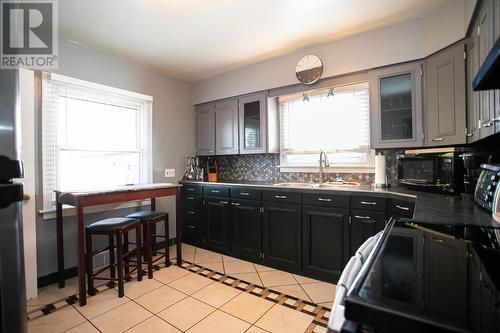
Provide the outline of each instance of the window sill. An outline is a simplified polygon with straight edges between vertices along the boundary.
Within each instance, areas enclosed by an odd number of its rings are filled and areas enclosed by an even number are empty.
[[[374,167],[329,167],[323,169],[324,173],[368,173],[372,174],[376,172]],[[278,166],[280,172],[287,173],[297,172],[304,173],[319,173],[319,167],[315,166]]]
[[[109,204],[97,206],[89,207],[85,209],[84,213],[89,214],[108,211],[113,210],[146,206],[150,206],[150,200],[146,201],[137,201],[127,202],[119,204]],[[41,215],[43,220],[48,220],[56,218],[56,208],[44,210],[39,210],[37,214]],[[63,217],[76,216],[76,210],[73,206],[63,205]]]

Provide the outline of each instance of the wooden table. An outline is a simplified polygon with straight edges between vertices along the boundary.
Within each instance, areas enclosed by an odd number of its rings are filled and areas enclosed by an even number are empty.
[[[177,258],[177,265],[180,266],[182,262],[181,243],[182,231],[182,227],[180,203],[180,189],[181,185],[166,183],[159,183],[155,184],[149,184],[126,186],[109,189],[95,191],[71,192],[56,191],[56,209],[58,272],[59,288],[65,287],[64,261],[63,226],[63,205],[68,205],[76,207],[77,233],[77,240],[76,244],[78,257],[77,266],[79,281],[79,302],[82,306],[86,304],[86,290],[85,275],[86,271],[85,262],[85,232],[84,209],[86,207],[137,200],[151,200],[151,209],[155,211],[156,205],[156,198],[161,197],[172,196],[176,196],[176,236]]]

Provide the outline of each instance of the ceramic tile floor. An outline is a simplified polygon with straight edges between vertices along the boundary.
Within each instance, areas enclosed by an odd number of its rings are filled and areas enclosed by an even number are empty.
[[[238,332],[325,332],[324,324],[329,315],[329,309],[335,293],[335,285],[323,282],[223,255],[203,249],[183,244],[183,259],[193,265],[182,268],[173,265],[156,271],[152,280],[144,279],[140,282],[132,281],[125,284],[125,297],[118,298],[116,290],[106,289],[95,296],[88,298],[88,304],[82,308],[78,304],[66,305],[47,315],[43,315],[29,321],[28,326],[30,333],[61,332],[85,333],[98,332]],[[56,285],[41,288],[38,298],[28,301],[28,313],[33,312],[45,305],[77,293],[76,278],[67,281],[67,287],[59,290]],[[208,276],[198,273],[206,268],[213,271]],[[175,258],[175,247],[171,248],[171,259]],[[237,283],[232,277],[251,283]],[[217,280],[223,274],[230,277],[222,277],[223,284]],[[293,297],[288,298],[280,293]]]

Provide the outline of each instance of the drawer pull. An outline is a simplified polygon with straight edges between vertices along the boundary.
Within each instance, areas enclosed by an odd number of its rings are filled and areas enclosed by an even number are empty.
[[[190,191],[194,191],[194,188],[187,187],[186,190]]]
[[[197,214],[193,211],[188,210],[187,213],[192,215]]]
[[[433,238],[435,242],[436,241],[438,243],[445,243],[444,240],[437,238]]]
[[[240,195],[244,196],[248,196],[251,194],[247,192],[240,192]]]
[[[316,200],[324,202],[331,202],[332,200],[333,199],[325,198],[319,198]]]
[[[224,201],[219,201],[219,203],[223,204],[227,204],[230,202]]]
[[[431,139],[431,141],[436,141],[434,142],[438,141],[436,142],[443,141],[444,141],[444,138],[440,137],[435,138]]]
[[[362,216],[356,215],[353,217],[360,219],[368,220],[372,218],[369,216]]]
[[[287,197],[288,196],[280,195],[275,195],[275,198],[278,199],[286,199]]]
[[[187,225],[187,228],[191,229],[195,229],[195,226],[191,225]]]
[[[366,205],[375,205],[378,203],[374,202],[361,201],[361,204]]]
[[[232,205],[235,206],[240,206],[240,203],[232,202]]]
[[[467,132],[466,137],[471,137],[475,134],[473,133],[468,133]]]
[[[485,128],[493,126],[494,122],[493,121],[489,121],[489,122],[483,124],[482,127]]]
[[[190,200],[194,200],[195,198],[194,197],[186,196],[186,199]]]
[[[397,208],[402,210],[409,211],[410,209],[411,208],[403,206],[397,205],[396,206]]]
[[[211,193],[218,193],[221,191],[217,190],[211,190]]]

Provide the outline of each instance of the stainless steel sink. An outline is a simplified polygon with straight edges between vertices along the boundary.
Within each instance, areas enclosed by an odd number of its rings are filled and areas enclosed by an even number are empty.
[[[283,182],[285,183],[280,183],[274,184],[274,186],[285,187],[313,187],[310,185],[315,185],[310,183],[291,182]]]
[[[285,183],[280,183],[274,184],[274,186],[283,187],[292,187],[313,188],[331,188],[340,187],[351,186],[349,187],[359,186],[360,184],[356,182],[335,182],[321,183],[323,184],[317,183],[311,183],[291,182],[283,182]]]

